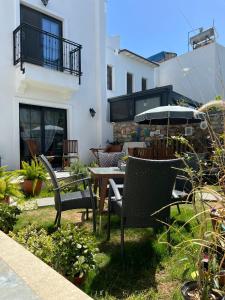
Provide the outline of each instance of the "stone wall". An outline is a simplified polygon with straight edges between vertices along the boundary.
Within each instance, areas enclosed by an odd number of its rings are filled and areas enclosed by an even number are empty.
[[[173,125],[170,125],[168,130],[167,125],[141,125],[134,122],[118,122],[113,125],[113,131],[114,141],[117,141],[121,143],[133,141],[144,141],[148,143],[153,139],[158,138],[163,138],[167,137],[167,129],[168,131],[168,136],[185,136],[185,127],[193,127],[193,132],[191,136],[186,136],[188,140],[192,141],[195,146],[201,150],[198,151],[205,151],[207,146],[207,137],[209,134],[208,129],[204,130],[200,128],[200,124]],[[210,115],[210,123],[213,130],[220,136],[224,131],[224,116],[222,112],[218,112]],[[159,129],[160,134],[152,135]]]

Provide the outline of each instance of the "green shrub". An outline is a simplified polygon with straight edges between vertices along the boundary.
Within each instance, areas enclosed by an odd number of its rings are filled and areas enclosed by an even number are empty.
[[[68,225],[56,231],[52,236],[55,246],[55,250],[53,262],[53,266],[57,271],[71,280],[76,276],[83,277],[87,272],[96,268],[96,263],[95,256],[99,249],[96,247],[96,243],[93,237],[85,231],[79,228],[72,225]]]
[[[96,268],[96,263],[95,256],[98,251],[94,238],[85,231],[72,225],[68,225],[62,228],[50,235],[48,235],[47,231],[42,228],[38,228],[38,225],[32,224],[20,230],[16,233],[10,233],[11,237],[22,245],[31,252],[64,276],[71,280],[73,280],[75,276],[83,277],[87,272]]]
[[[76,161],[72,162],[70,168],[69,166],[69,170],[72,175],[76,175],[80,173],[82,173],[86,178],[89,175],[87,167],[82,163],[78,160],[74,160]]]
[[[2,203],[0,203],[0,230],[1,230],[6,233],[7,233],[12,230],[17,220],[17,217],[21,212],[18,208],[14,206],[10,206],[6,204]]]
[[[10,233],[11,237],[22,245],[28,250],[35,255],[41,259],[41,260],[50,265],[52,264],[53,255],[54,251],[54,247],[51,236],[48,235],[46,230],[42,228],[39,228],[36,224],[32,224],[20,230],[16,233]]]

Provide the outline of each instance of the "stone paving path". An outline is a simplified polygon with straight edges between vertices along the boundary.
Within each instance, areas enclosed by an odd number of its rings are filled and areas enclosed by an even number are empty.
[[[38,207],[41,207],[54,206],[54,197],[49,197],[45,198],[41,198],[37,199],[37,203]],[[220,200],[220,199],[213,194],[209,193],[203,193],[203,199],[209,201],[214,201],[216,202]]]

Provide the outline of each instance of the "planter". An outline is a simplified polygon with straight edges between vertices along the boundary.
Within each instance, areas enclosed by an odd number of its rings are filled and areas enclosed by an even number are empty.
[[[39,195],[41,190],[42,185],[42,181],[40,180],[38,180],[34,189],[33,191],[33,181],[31,180],[25,179],[23,183],[21,183],[22,189],[26,195]]]
[[[199,295],[198,282],[196,281],[191,281],[184,283],[184,284],[181,288],[181,293],[183,297],[184,300],[199,300],[201,299]],[[222,300],[223,298],[222,296],[214,292],[211,292],[208,299],[217,300]]]
[[[8,196],[7,195],[4,199],[0,200],[1,204],[2,203],[10,204],[10,197]]]
[[[210,213],[211,220],[213,229],[215,231],[221,230],[221,225],[225,224],[224,223],[225,217],[225,210],[223,209],[212,209]],[[223,230],[223,225],[222,228]]]
[[[80,286],[84,283],[85,279],[85,276],[81,277],[78,276],[74,277],[74,281],[73,282],[76,286]]]
[[[120,144],[116,144],[114,145],[110,144],[106,146],[105,152],[121,152],[122,150],[122,145]]]

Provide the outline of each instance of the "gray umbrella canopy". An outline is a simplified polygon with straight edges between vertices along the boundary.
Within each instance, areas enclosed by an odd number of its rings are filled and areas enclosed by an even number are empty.
[[[143,124],[163,125],[172,124],[182,124],[199,123],[205,120],[205,113],[200,112],[197,110],[192,108],[181,106],[161,106],[146,111],[137,115],[136,115],[134,120],[136,123]]]

